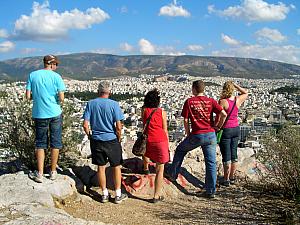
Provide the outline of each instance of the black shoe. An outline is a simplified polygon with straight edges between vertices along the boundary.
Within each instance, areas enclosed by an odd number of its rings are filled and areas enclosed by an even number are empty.
[[[198,197],[202,197],[206,198],[211,199],[215,198],[215,193],[212,193],[202,192],[197,194]]]
[[[166,172],[164,172],[164,177],[168,179],[169,181],[174,182],[177,180],[171,176],[171,175]]]
[[[220,182],[220,186],[221,185],[228,187],[230,186],[230,180],[224,180]]]
[[[101,195],[101,203],[105,203],[109,202],[109,195]]]
[[[163,196],[159,196],[159,198],[155,198],[151,199],[151,203],[155,203],[153,204],[158,203],[164,201],[164,197]]]
[[[114,203],[118,204],[122,202],[124,200],[128,198],[128,195],[126,193],[122,193],[121,196],[116,196],[115,199]]]

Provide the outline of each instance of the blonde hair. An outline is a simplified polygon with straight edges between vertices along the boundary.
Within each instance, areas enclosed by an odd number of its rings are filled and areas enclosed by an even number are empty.
[[[233,95],[235,88],[232,81],[226,81],[223,86],[223,87],[220,97],[222,99],[230,98]]]

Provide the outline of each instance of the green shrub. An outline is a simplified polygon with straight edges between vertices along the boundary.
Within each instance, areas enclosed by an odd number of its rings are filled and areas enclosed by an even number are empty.
[[[1,147],[6,150],[8,157],[12,157],[20,159],[27,167],[31,169],[36,168],[35,147],[34,138],[35,140],[34,127],[34,123],[31,117],[31,102],[22,100],[18,102],[14,102],[6,98],[2,104],[1,109],[5,112],[4,121],[6,122],[1,125],[1,130],[4,131],[1,137],[2,140]],[[63,109],[63,148],[60,152],[60,156],[58,164],[63,168],[73,166],[76,162],[76,158],[77,160],[79,155],[78,146],[82,139],[82,135],[81,128],[74,127],[80,123],[79,119],[74,116],[74,110],[71,103],[65,102]],[[50,149],[46,153],[45,165],[49,165],[50,159]]]
[[[294,197],[300,194],[300,127],[298,126],[285,125],[281,129],[276,132],[265,135],[263,140],[264,148],[258,152],[258,160],[263,163],[265,167],[264,171],[261,171],[262,181],[266,184],[271,184],[271,186],[280,188],[285,194]]]

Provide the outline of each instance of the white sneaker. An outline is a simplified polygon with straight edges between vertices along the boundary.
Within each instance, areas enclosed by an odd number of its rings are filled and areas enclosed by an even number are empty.
[[[50,174],[50,178],[48,179],[53,180],[57,179],[57,171],[51,171]]]
[[[31,172],[31,170],[29,174],[28,173],[29,178],[33,180],[38,183],[42,183],[43,181],[43,177],[39,172],[35,170],[36,171]]]
[[[115,201],[113,201],[117,204],[121,203],[122,201],[128,198],[128,195],[125,193],[121,193],[121,196],[117,196],[115,197]]]

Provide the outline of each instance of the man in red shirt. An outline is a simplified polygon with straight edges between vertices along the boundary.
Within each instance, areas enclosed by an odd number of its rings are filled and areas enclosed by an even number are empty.
[[[172,164],[168,170],[167,177],[171,180],[176,180],[178,176],[185,155],[190,151],[200,146],[201,146],[204,155],[206,171],[205,178],[205,189],[204,196],[210,198],[214,198],[216,189],[216,145],[217,145],[215,132],[221,128],[226,118],[226,113],[220,105],[215,100],[204,95],[205,83],[201,80],[193,81],[192,88],[193,97],[189,98],[185,101],[181,115],[184,117],[184,125],[186,134],[186,138],[180,143],[176,149]],[[221,115],[218,124],[214,127],[213,113]],[[191,124],[192,131],[190,131],[189,121]]]

